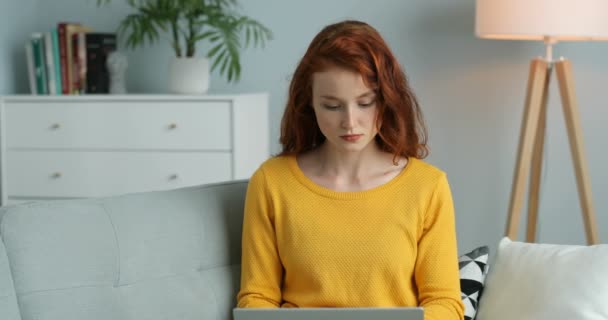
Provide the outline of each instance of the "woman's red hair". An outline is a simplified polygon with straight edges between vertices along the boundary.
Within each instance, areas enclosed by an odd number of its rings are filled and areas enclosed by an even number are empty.
[[[300,154],[310,150],[323,143],[325,139],[318,126],[312,105],[312,75],[333,66],[349,69],[361,74],[366,85],[375,91],[378,114],[377,122],[379,130],[376,141],[381,149],[396,156],[423,158],[428,155],[428,149],[426,144],[427,134],[419,104],[409,85],[405,75],[398,62],[381,36],[374,28],[363,22],[349,20],[326,26],[312,41],[296,69],[289,88],[289,95],[281,126],[281,137],[282,151],[279,155]]]

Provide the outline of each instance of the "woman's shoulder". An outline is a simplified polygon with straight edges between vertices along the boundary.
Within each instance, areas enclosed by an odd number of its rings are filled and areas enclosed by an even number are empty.
[[[291,168],[291,161],[295,161],[293,156],[283,155],[276,155],[278,156],[273,156],[264,161],[255,171],[249,179],[249,184],[258,188],[272,190],[279,190],[285,188],[289,181],[293,180],[288,177],[293,174]]]
[[[260,168],[266,171],[275,171],[275,170],[284,168],[289,166],[289,162],[295,157],[292,155],[274,155],[276,156],[272,156],[263,162],[260,166]]]
[[[293,155],[276,155],[269,158],[262,163],[255,172],[253,176],[261,175],[267,178],[272,177],[280,176],[289,172],[291,164],[295,159]]]
[[[409,166],[408,170],[410,170],[415,177],[419,180],[427,181],[432,184],[436,184],[438,180],[446,179],[447,175],[445,171],[438,167],[422,159],[410,157],[407,166]]]
[[[438,191],[442,192],[447,189],[449,189],[449,185],[447,175],[445,171],[439,167],[428,162],[422,159],[414,158],[410,158],[409,161],[407,170],[409,171],[403,180],[403,186],[420,198],[422,202],[420,203],[428,203],[428,199],[433,198]]]

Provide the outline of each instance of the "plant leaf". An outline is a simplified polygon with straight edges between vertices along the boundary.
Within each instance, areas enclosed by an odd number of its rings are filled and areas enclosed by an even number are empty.
[[[250,46],[255,47],[264,47],[267,41],[273,38],[272,32],[259,22],[246,16],[239,15],[235,11],[238,7],[238,0],[125,0],[129,6],[135,9],[134,13],[126,16],[119,25],[118,32],[129,48],[134,48],[145,43],[154,43],[165,33],[169,32],[171,36],[171,44],[178,57],[182,55],[181,45],[185,44],[184,55],[193,56],[198,41],[207,41],[212,45],[206,56],[213,60],[211,71],[219,68],[219,72],[230,82],[239,80],[241,72],[240,54],[241,50]],[[112,0],[96,0],[98,6],[110,3]]]
[[[210,58],[212,58],[224,45],[220,43],[220,44],[217,45],[210,50],[207,55]]]
[[[207,31],[207,32],[197,35],[192,39],[197,42],[206,38],[207,38],[212,35],[216,34],[216,32],[214,31]]]
[[[214,61],[210,70],[213,71],[214,71],[219,64],[225,57],[227,53],[227,51],[226,50],[222,50],[219,55],[215,57]]]

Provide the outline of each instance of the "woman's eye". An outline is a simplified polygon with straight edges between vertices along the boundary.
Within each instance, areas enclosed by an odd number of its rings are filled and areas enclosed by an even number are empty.
[[[325,108],[329,110],[334,110],[339,108],[339,105],[324,105],[324,109]]]
[[[360,103],[359,106],[364,107],[369,107],[371,106],[376,102],[372,101],[368,103]]]

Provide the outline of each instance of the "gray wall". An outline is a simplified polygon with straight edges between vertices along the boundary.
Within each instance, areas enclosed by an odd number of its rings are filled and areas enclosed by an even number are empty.
[[[265,91],[271,94],[271,128],[273,151],[278,151],[278,129],[291,73],[312,38],[324,25],[346,18],[362,19],[374,25],[385,37],[402,63],[422,104],[430,131],[431,156],[427,160],[448,172],[455,199],[459,244],[462,251],[480,244],[490,244],[493,248],[503,233],[523,107],[529,59],[545,53],[542,44],[528,42],[481,40],[474,37],[474,0],[433,1],[429,0],[395,1],[340,0],[324,1],[242,0],[242,12],[260,20],[274,31],[275,39],[263,50],[250,50],[243,53],[243,78],[238,85],[227,85],[223,79],[213,74],[210,93]],[[556,55],[564,55],[573,61],[588,160],[601,240],[608,241],[608,153],[605,140],[608,106],[602,94],[608,89],[608,43],[570,43],[556,46]],[[556,83],[551,86],[545,166],[546,170],[542,180],[540,240],[546,242],[581,244],[585,241],[572,165]],[[14,52],[20,52],[22,39],[30,32],[25,26],[42,30],[50,28],[59,20],[83,21],[99,30],[112,31],[128,11],[123,1],[116,0],[108,7],[96,8],[93,0],[80,1],[72,0],[41,1],[37,10],[32,12],[31,1],[10,0],[9,8],[20,13],[7,15],[12,32],[2,35],[3,53],[0,57],[0,69],[15,73],[21,72],[24,61]],[[127,86],[131,92],[166,93],[165,70],[171,52],[166,41],[156,45],[131,51]],[[0,89],[5,93],[24,92],[28,86],[25,77],[3,74]],[[24,21],[28,11],[35,17]]]
[[[29,87],[27,81],[27,70],[25,66],[25,40],[34,29],[35,22],[38,18],[39,11],[35,10],[39,0],[0,0],[0,94],[20,92],[29,92]]]

